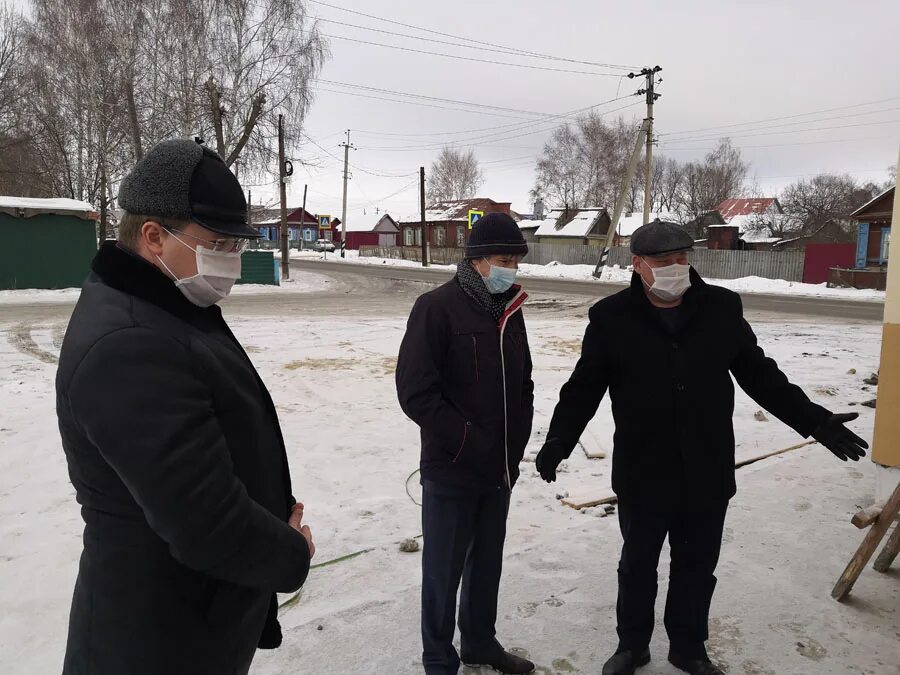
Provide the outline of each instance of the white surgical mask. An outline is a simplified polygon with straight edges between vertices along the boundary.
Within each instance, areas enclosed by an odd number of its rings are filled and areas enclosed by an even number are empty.
[[[660,299],[667,302],[672,302],[682,297],[691,286],[690,275],[690,265],[676,264],[653,268],[647,265],[655,279],[649,290]],[[646,258],[643,261],[647,264]]]
[[[502,293],[510,289],[516,280],[518,270],[491,265],[490,273],[488,277],[484,277],[484,282],[488,290],[492,294],[497,294]]]
[[[170,231],[170,233],[179,243],[195,251],[198,274],[179,280],[161,258],[157,258],[174,280],[176,286],[190,302],[197,306],[205,308],[217,303],[229,295],[234,284],[241,275],[241,252],[216,251],[199,245],[194,249]]]

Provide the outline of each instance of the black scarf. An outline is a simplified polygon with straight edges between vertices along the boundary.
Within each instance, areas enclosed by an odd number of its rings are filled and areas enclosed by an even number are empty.
[[[469,260],[464,260],[457,265],[457,280],[464,291],[480,306],[490,313],[494,320],[499,324],[509,301],[517,293],[518,288],[514,286],[507,291],[497,294],[491,294],[488,290],[481,275],[471,264]]]

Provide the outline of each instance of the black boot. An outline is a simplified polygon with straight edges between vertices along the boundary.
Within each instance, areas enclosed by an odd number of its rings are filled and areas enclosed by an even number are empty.
[[[716,666],[707,658],[689,658],[670,650],[668,657],[669,662],[677,668],[692,675],[725,675],[724,671]]]
[[[650,662],[651,658],[649,648],[636,652],[636,651],[625,650],[616,653],[605,664],[602,671],[602,675],[633,675],[636,669],[646,665]]]
[[[534,664],[528,660],[506,651],[502,650],[491,657],[479,658],[467,654],[463,656],[462,660],[465,665],[472,668],[485,667],[489,667],[496,671],[505,675],[524,675],[534,672],[535,668]]]

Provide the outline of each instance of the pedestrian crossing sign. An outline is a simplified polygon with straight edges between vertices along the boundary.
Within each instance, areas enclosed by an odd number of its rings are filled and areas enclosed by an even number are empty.
[[[330,229],[331,217],[330,215],[318,215],[319,230],[325,230]]]
[[[468,213],[468,229],[472,229],[475,224],[479,220],[484,216],[484,212],[480,211],[470,210]]]

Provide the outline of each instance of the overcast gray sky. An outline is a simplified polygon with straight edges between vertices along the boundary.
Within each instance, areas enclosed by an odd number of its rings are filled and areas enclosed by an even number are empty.
[[[432,2],[415,0],[326,0],[328,4],[476,40],[485,48],[510,47],[578,60],[630,66],[662,65],[661,97],[655,109],[656,129],[661,136],[658,152],[683,160],[702,157],[719,136],[732,132],[764,192],[774,192],[800,175],[824,171],[849,172],[863,179],[885,180],[887,167],[896,162],[900,135],[900,3],[888,1],[801,0],[790,2],[664,1],[618,3],[589,0],[515,0]],[[353,90],[388,101],[345,94],[346,87],[321,83],[306,124],[307,133],[338,159],[342,130],[352,129],[351,162],[373,173],[411,174],[432,162],[442,141],[475,148],[487,178],[480,195],[511,202],[516,210],[529,212],[534,159],[559,119],[542,122],[533,114],[492,111],[512,118],[399,103],[394,95]],[[331,39],[332,56],[321,77],[326,80],[539,113],[558,114],[606,101],[638,89],[638,81],[614,77],[549,71],[459,60]],[[553,68],[613,73],[625,72],[580,64],[500,54],[384,34],[333,23],[321,23],[324,34],[461,56]],[[378,206],[402,214],[417,210],[415,176],[384,178],[353,170],[349,188],[350,218]],[[304,180],[310,184],[310,210],[340,214],[340,163],[312,145],[308,153],[321,159],[321,167],[297,171],[290,201],[299,202]],[[311,9],[322,19],[424,37],[429,35],[313,2]],[[636,97],[597,108],[600,112],[634,102],[635,106],[614,114],[643,117],[642,99]],[[681,132],[756,121],[756,124],[677,134]],[[824,110],[828,112],[766,122],[760,121]],[[421,101],[456,109],[457,104]],[[530,126],[489,129],[519,123]],[[434,39],[459,42],[452,38],[430,35]]]
[[[327,0],[309,3],[330,40],[332,56],[324,68],[304,131],[322,147],[308,143],[301,158],[315,165],[297,170],[289,192],[290,204],[300,204],[304,182],[309,183],[309,211],[340,215],[342,132],[351,128],[353,177],[349,185],[350,219],[378,207],[403,216],[417,210],[416,172],[435,158],[442,142],[475,149],[487,179],[479,195],[513,203],[514,209],[529,213],[534,161],[559,119],[540,118],[591,106],[636,91],[640,81],[619,78],[623,70],[478,50],[513,48],[581,61],[630,66],[661,65],[663,70],[655,116],[660,145],[656,152],[684,160],[702,157],[721,135],[731,135],[751,164],[761,190],[771,194],[798,177],[822,171],[848,172],[866,180],[885,180],[900,146],[900,3],[889,0],[796,0],[788,2],[756,2],[647,0],[627,3],[596,0],[452,0]],[[345,11],[340,8],[468,38],[472,47],[434,43],[458,41]],[[469,109],[456,103],[410,98],[372,90],[348,89],[349,84],[497,107]],[[596,108],[600,113],[633,103],[615,115],[643,118],[642,98],[634,97]],[[363,44],[345,38],[488,61],[483,63]],[[276,183],[254,186],[254,199],[276,196]],[[603,75],[560,72],[536,68],[588,71]],[[401,34],[390,35],[334,22]],[[500,61],[536,67],[501,66]]]

